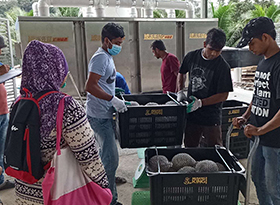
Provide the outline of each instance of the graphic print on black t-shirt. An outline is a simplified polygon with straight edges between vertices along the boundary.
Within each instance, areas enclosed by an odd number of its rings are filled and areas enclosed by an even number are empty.
[[[197,66],[198,67],[196,67],[191,71],[190,78],[191,76],[190,81],[191,85],[192,93],[194,93],[198,91],[204,89],[202,88],[207,88],[205,84],[206,79],[205,77],[205,73],[203,69]]]
[[[252,104],[252,108],[251,110],[252,114],[256,115],[260,117],[267,117],[269,116],[270,104],[271,94],[269,86],[269,83],[271,75],[270,71],[265,72],[263,71],[256,71],[255,75],[254,88],[254,96]]]
[[[252,104],[251,111],[251,124],[257,127],[261,127],[272,119],[278,112],[280,108],[280,52],[271,57],[263,60],[259,62],[255,75],[254,88]],[[280,148],[280,127],[279,127],[261,136],[260,137],[260,144],[264,146]]]

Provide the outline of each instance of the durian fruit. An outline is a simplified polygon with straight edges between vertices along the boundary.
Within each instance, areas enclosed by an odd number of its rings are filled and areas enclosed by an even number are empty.
[[[154,106],[159,104],[155,102],[149,102],[144,106]]]
[[[218,168],[219,171],[227,171],[227,168],[222,164],[218,162],[216,162],[216,164]]]
[[[135,101],[129,101],[130,105],[127,106],[139,106],[139,103]]]
[[[175,170],[179,170],[181,168],[186,166],[190,166],[194,167],[196,163],[196,162],[189,154],[185,153],[180,153],[176,155],[172,158],[172,160],[173,166]]]
[[[189,166],[184,166],[186,167],[182,167],[182,168],[178,170],[178,172],[183,173],[195,173],[196,171],[197,170],[193,167]]]
[[[214,162],[210,160],[202,160],[204,161],[199,161],[196,165],[195,170],[196,168],[196,172],[200,173],[209,172],[215,172],[219,171],[218,168],[217,164]]]
[[[161,173],[162,172],[166,172],[172,167],[172,163],[168,161],[168,160],[165,156],[161,155],[156,155],[151,158],[150,157],[149,164],[149,170],[153,172],[157,172],[158,170],[158,162],[159,164]]]
[[[169,105],[177,105],[174,101],[170,100],[172,101],[168,101],[164,104]]]

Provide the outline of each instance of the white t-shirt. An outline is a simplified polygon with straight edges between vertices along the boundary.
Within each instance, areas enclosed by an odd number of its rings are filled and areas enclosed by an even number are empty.
[[[92,57],[89,64],[88,69],[89,72],[92,72],[102,76],[98,82],[98,85],[107,93],[113,96],[115,95],[115,88],[116,72],[115,65],[113,59],[113,57],[102,48],[100,47],[95,53]],[[95,97],[89,93],[88,92],[87,98],[87,102],[86,111],[88,116],[96,118],[105,119],[109,119],[113,117],[114,108],[113,107],[111,102],[101,99]]]

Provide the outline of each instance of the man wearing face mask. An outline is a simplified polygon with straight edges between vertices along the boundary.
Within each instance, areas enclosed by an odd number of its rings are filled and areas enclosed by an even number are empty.
[[[118,165],[119,159],[117,147],[115,140],[113,124],[113,113],[116,109],[117,112],[125,112],[127,108],[124,101],[116,97],[115,96],[115,91],[116,69],[114,63],[113,57],[121,52],[121,45],[123,42],[124,35],[123,27],[114,23],[108,23],[103,27],[101,35],[102,35],[102,47],[99,48],[92,57],[88,66],[89,74],[86,84],[86,90],[88,93],[86,110],[89,121],[92,128],[94,130],[96,139],[100,147],[100,155],[108,177],[109,183],[109,187],[113,195],[111,205],[121,205],[121,203],[117,202],[117,193],[115,180],[115,176]]]
[[[228,96],[228,92],[233,91],[232,83],[229,66],[220,54],[226,42],[226,35],[222,30],[214,28],[208,31],[206,40],[204,43],[204,48],[189,52],[185,57],[181,66],[178,77],[178,83],[177,87],[179,91],[177,95],[177,100],[181,102],[187,100],[189,103],[187,107],[187,120],[184,143],[186,147],[197,147],[203,135],[208,146],[222,145],[221,126],[222,102],[226,100]],[[190,74],[189,75],[188,93],[186,97],[183,91],[185,85],[186,73]]]

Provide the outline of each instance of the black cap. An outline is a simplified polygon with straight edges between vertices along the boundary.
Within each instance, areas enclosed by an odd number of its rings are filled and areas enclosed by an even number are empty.
[[[5,48],[3,47],[7,47],[7,45],[5,43],[4,39],[0,34],[0,49]]]
[[[239,48],[241,48],[247,45],[252,39],[257,37],[261,37],[263,33],[266,33],[271,31],[275,29],[274,23],[273,22],[270,18],[264,17],[259,17],[249,21],[249,22],[245,27],[243,30],[241,39],[237,46]]]

